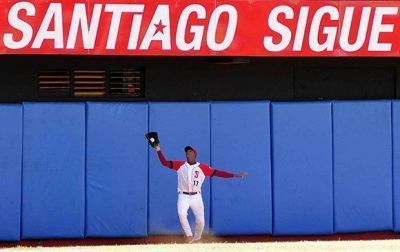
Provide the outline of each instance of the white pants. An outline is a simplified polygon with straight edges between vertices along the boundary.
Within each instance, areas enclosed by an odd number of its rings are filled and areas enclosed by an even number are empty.
[[[198,240],[202,238],[201,237],[204,227],[205,223],[204,212],[204,206],[201,194],[200,193],[193,195],[188,195],[180,193],[178,195],[177,207],[179,219],[183,230],[186,236],[193,236],[187,217],[189,207],[191,208],[194,214],[195,218],[196,225],[195,230],[194,240]]]

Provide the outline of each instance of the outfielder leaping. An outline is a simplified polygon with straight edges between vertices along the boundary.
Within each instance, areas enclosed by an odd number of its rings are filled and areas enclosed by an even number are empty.
[[[191,243],[200,240],[204,227],[205,222],[204,217],[204,207],[201,192],[201,187],[206,176],[214,176],[226,178],[240,178],[245,176],[248,174],[244,172],[236,174],[214,169],[202,163],[196,162],[197,152],[192,146],[186,146],[184,150],[186,154],[186,162],[182,161],[167,161],[162,152],[158,139],[157,139],[155,143],[149,138],[150,143],[156,150],[161,163],[164,166],[177,171],[178,179],[178,196],[177,207],[179,219],[187,241]],[[187,218],[188,210],[190,207],[195,215],[195,219],[196,225],[194,238]]]

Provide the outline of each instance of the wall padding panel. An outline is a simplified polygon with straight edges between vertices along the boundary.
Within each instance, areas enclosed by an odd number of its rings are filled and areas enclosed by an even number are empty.
[[[273,173],[274,211],[274,233],[279,235],[286,234],[302,235],[307,234],[328,234],[333,233],[333,197],[332,174],[332,138],[331,103],[326,102],[310,103],[272,103],[272,110]]]
[[[87,110],[87,187],[87,201],[86,236],[109,237],[126,237],[147,236],[147,220],[148,156],[147,141],[144,136],[148,129],[148,105],[143,103],[87,103]]]
[[[378,101],[358,102],[346,101],[346,102],[333,102],[333,125],[334,147],[334,191],[335,213],[335,232],[357,232],[387,230],[393,230],[392,199],[392,145],[391,122],[391,101]]]
[[[80,238],[84,236],[85,199],[85,103],[24,103],[23,163],[22,208],[22,238]]]
[[[212,224],[213,232],[218,235],[268,234],[272,232],[271,166],[270,153],[270,113],[269,102],[248,102],[242,103],[223,102],[211,104],[211,148],[212,152],[211,159],[213,168],[234,172],[248,172],[248,176],[242,179],[233,178],[229,179],[212,177]]]
[[[2,104],[0,107],[0,118],[1,122],[0,127],[0,241],[18,241],[20,238],[20,226],[21,204],[21,183],[22,149],[22,106],[19,104]]]

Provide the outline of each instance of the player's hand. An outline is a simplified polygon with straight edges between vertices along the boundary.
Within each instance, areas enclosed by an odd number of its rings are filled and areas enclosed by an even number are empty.
[[[242,173],[235,174],[234,177],[238,178],[242,178],[248,175],[248,173],[246,172],[240,172]]]
[[[158,146],[155,146],[155,150],[158,151],[162,150],[161,149],[160,145],[156,145]]]

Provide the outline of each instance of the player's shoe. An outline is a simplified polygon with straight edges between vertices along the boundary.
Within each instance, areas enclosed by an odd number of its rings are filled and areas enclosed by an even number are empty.
[[[188,243],[192,243],[193,239],[193,237],[191,236],[185,236],[185,242]]]
[[[190,244],[197,243],[201,243],[201,238],[197,239],[194,239],[194,238],[189,242]]]

